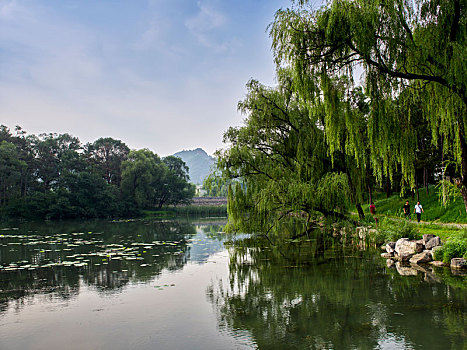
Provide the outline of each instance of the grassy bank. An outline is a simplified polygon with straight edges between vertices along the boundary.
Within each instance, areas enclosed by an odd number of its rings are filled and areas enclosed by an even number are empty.
[[[445,223],[460,223],[467,224],[467,216],[463,200],[460,198],[455,201],[451,201],[445,207],[441,203],[436,189],[434,186],[430,186],[427,194],[424,188],[419,190],[420,202],[424,209],[424,213],[422,215],[422,221],[426,222]],[[412,221],[416,219],[416,215],[413,212],[417,199],[415,195],[413,199],[411,195],[401,197],[398,193],[388,198],[383,194],[378,194],[374,200],[376,207],[377,213],[392,217],[402,217],[404,216],[402,208],[406,200],[408,200],[410,205]],[[369,205],[365,205],[364,209],[366,213],[369,213]]]
[[[417,223],[414,212],[414,207],[417,201],[416,196],[412,197],[411,195],[402,197],[398,194],[393,195],[388,198],[383,194],[376,195],[374,202],[375,202],[378,220],[378,230],[374,239],[376,243],[381,243],[391,241],[395,241],[400,238],[405,237],[412,239],[419,239],[425,234],[433,234],[440,237],[444,244],[442,252],[441,250],[435,260],[441,260],[447,263],[454,257],[467,257],[467,217],[463,200],[460,198],[455,201],[451,201],[445,206],[440,202],[437,190],[433,185],[428,190],[428,192],[424,189],[419,190],[419,198],[424,210],[421,223]],[[411,220],[406,219],[403,212],[403,206],[408,199],[411,212]],[[369,215],[369,205],[365,205],[363,210]]]

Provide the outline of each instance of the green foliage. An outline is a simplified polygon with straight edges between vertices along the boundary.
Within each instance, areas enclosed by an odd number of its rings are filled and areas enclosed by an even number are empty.
[[[16,136],[5,126],[0,126],[0,215],[4,217],[42,218],[55,219],[94,217],[117,217],[137,215],[142,208],[166,205],[175,205],[189,203],[194,194],[194,186],[188,183],[188,167],[177,157],[167,157],[162,160],[149,150],[129,151],[128,147],[121,141],[108,138],[102,138],[90,144],[83,146],[77,138],[67,134],[46,134],[26,136],[20,127],[16,127]]]
[[[87,157],[95,162],[96,167],[108,184],[114,184],[119,186],[121,182],[121,163],[128,158],[127,157],[130,150],[126,144],[119,140],[108,137],[109,138],[100,138],[94,142],[85,146]]]
[[[394,182],[394,174],[399,172],[402,186],[415,187],[417,175],[422,171],[425,180],[434,178],[427,170],[435,171],[441,152],[435,150],[442,144],[444,155],[454,158],[459,165],[467,150],[464,129],[466,110],[466,65],[458,60],[466,55],[465,2],[455,1],[455,6],[447,2],[422,1],[417,5],[411,2],[389,1],[334,0],[315,10],[305,1],[297,1],[293,9],[280,9],[269,28],[277,67],[278,86],[269,88],[254,80],[249,81],[247,97],[239,103],[239,110],[247,116],[243,127],[229,129],[223,137],[229,148],[218,154],[224,179],[241,178],[245,187],[231,189],[229,198],[230,227],[253,231],[269,231],[283,216],[304,214],[309,218],[317,212],[325,216],[345,213],[349,203],[355,204],[361,218],[362,193],[373,184],[372,175],[380,184],[385,178]],[[363,67],[365,80],[360,87],[353,80],[356,63]],[[467,168],[461,177],[467,187]]]
[[[162,179],[164,192],[160,194],[158,206],[161,207],[165,204],[171,205],[190,204],[196,190],[196,186],[192,184],[188,183],[189,177],[188,175],[189,169],[182,159],[174,156],[168,156],[162,160],[167,169],[164,174],[164,178]]]
[[[467,234],[462,237],[452,237],[446,241],[443,245],[442,251],[443,255],[442,261],[445,263],[450,263],[451,259],[464,257],[467,253]]]
[[[22,174],[27,167],[27,163],[20,159],[18,152],[15,145],[6,141],[1,141],[0,146],[0,204],[6,204],[9,200],[14,198],[20,194],[20,186]]]
[[[280,220],[292,215],[310,217],[317,215],[344,217],[350,202],[358,204],[360,196],[364,171],[363,160],[355,158],[354,143],[362,134],[358,127],[351,130],[345,123],[345,116],[362,120],[360,113],[350,107],[348,101],[338,103],[336,115],[344,125],[339,131],[342,144],[331,146],[333,135],[322,128],[325,108],[318,96],[320,87],[309,82],[317,95],[315,100],[305,103],[295,89],[296,79],[301,78],[294,75],[293,70],[278,70],[279,85],[274,88],[269,88],[253,80],[247,84],[248,94],[244,101],[239,102],[239,108],[247,117],[243,126],[229,129],[224,135],[224,142],[230,144],[228,148],[218,153],[218,167],[222,170],[225,181],[237,179],[241,179],[242,183],[231,184],[229,192],[229,228],[233,230],[255,232],[269,232]],[[344,93],[339,87],[338,81],[328,83],[327,89],[336,89],[336,94]]]
[[[233,182],[231,179],[227,179],[223,178],[221,174],[217,170],[213,170],[208,176],[204,178],[203,187],[206,191],[207,196],[218,197],[227,197],[228,193],[228,189],[229,185]]]
[[[440,180],[436,186],[437,194],[438,192],[439,201],[442,205],[446,206],[450,203],[462,198],[461,190],[458,186],[447,180]]]
[[[384,241],[396,241],[401,238],[408,238],[411,240],[421,239],[421,235],[416,225],[409,222],[405,220],[399,221],[395,221],[388,218],[385,218],[378,223],[378,237],[381,243],[381,239],[384,238],[383,242]]]
[[[444,239],[442,239],[443,245],[434,250],[434,260],[441,261],[445,263],[449,264],[452,258],[456,258],[467,257],[467,232],[464,228],[463,230],[457,230],[452,232]]]
[[[432,167],[439,157],[433,150],[440,147],[445,156],[453,159],[458,166],[467,162],[467,149],[465,129],[467,118],[467,2],[460,0],[449,1],[427,0],[420,1],[332,0],[316,10],[310,1],[296,1],[294,8],[277,10],[274,22],[269,27],[275,59],[278,66],[292,68],[297,77],[295,86],[300,98],[308,102],[313,100],[315,77],[320,76],[319,83],[322,88],[325,114],[322,125],[327,133],[330,151],[343,148],[339,141],[346,135],[341,131],[346,130],[351,133],[345,143],[348,154],[352,154],[357,161],[369,158],[372,170],[380,182],[386,177],[392,180],[395,172],[402,172],[402,183],[407,183],[413,188],[416,184],[416,169]],[[343,75],[349,77],[349,87],[354,85],[352,79],[355,67],[361,67],[365,71],[363,86],[368,99],[369,109],[365,131],[370,147],[359,147],[361,138],[351,136],[359,123],[357,113],[343,119],[336,117],[344,109],[338,106],[345,100],[346,93],[331,85],[335,81],[342,80]],[[459,187],[467,195],[467,167],[462,166]]]
[[[166,207],[162,209],[158,210],[144,210],[144,215],[147,217],[157,217],[161,218],[168,217],[179,217],[183,216],[192,217],[227,217],[227,208],[225,205],[221,206],[205,206],[187,205],[189,206]]]
[[[445,247],[441,246],[440,247],[434,250],[433,255],[433,259],[437,261],[443,261],[444,255],[444,248]]]
[[[122,163],[122,193],[127,200],[133,200],[138,207],[145,208],[155,204],[158,196],[157,190],[162,190],[163,184],[162,180],[165,169],[159,157],[151,151],[147,149],[134,150],[129,153],[127,160]]]

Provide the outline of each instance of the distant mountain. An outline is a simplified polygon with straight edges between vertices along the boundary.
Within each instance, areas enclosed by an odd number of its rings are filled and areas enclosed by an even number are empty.
[[[198,148],[194,150],[185,150],[175,153],[174,156],[181,158],[186,164],[189,168],[190,182],[202,185],[204,178],[209,175],[211,168],[215,162],[215,158],[210,156],[201,148]]]

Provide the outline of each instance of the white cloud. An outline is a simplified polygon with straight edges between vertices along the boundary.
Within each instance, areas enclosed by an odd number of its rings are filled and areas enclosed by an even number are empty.
[[[199,9],[199,13],[194,17],[188,19],[185,23],[188,29],[194,33],[205,33],[218,28],[222,26],[226,23],[226,18],[220,13],[211,8],[199,2],[198,5]]]
[[[200,44],[213,50],[220,53],[235,49],[238,45],[238,40],[234,39],[228,40],[215,40],[215,33],[227,23],[227,18],[221,13],[206,5],[201,2],[198,2],[199,11],[196,16],[192,17],[185,21],[185,25],[191,34],[195,36]]]
[[[18,13],[20,9],[18,5],[16,0],[0,0],[0,18],[5,19],[7,19],[12,17],[17,13]]]
[[[148,24],[148,28],[142,33],[140,40],[138,40],[136,44],[136,48],[144,49],[153,44],[156,40],[160,39],[161,35],[161,32],[160,25],[156,20],[152,21]]]

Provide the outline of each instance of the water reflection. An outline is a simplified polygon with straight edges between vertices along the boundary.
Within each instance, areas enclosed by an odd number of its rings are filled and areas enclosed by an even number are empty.
[[[11,300],[20,300],[29,295],[52,294],[55,298],[70,299],[78,295],[82,284],[95,289],[100,293],[117,293],[129,283],[143,283],[152,280],[164,270],[174,272],[181,269],[189,260],[203,262],[213,253],[222,249],[222,238],[221,232],[223,221],[216,224],[168,221],[128,221],[122,222],[88,221],[86,222],[73,222],[27,223],[14,227],[5,227],[0,232],[0,310],[6,310]]]
[[[233,334],[249,331],[259,349],[410,349],[421,348],[426,349],[467,348],[467,290],[465,277],[453,276],[448,269],[429,269],[411,276],[401,276],[394,267],[389,269],[376,251],[345,250],[337,252],[332,249],[324,249],[311,260],[306,261],[302,256],[311,256],[304,251],[312,251],[314,244],[305,242],[299,249],[279,248],[249,240],[242,244],[237,244],[230,248],[230,275],[228,280],[214,282],[209,288],[207,293],[217,312],[220,328]]]

